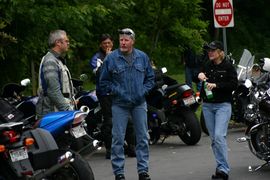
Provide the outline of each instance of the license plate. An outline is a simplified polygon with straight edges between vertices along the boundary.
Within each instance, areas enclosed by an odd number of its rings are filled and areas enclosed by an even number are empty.
[[[75,138],[78,138],[87,134],[84,128],[85,127],[79,126],[77,126],[71,129],[71,133],[73,134]]]
[[[14,162],[19,161],[24,159],[28,159],[28,154],[26,148],[22,147],[22,148],[14,150],[10,150],[9,152],[12,162]]]
[[[192,96],[188,97],[183,99],[185,105],[191,105],[195,103],[195,98]]]

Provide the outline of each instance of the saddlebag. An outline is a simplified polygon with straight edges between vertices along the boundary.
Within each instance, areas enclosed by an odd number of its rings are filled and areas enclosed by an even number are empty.
[[[46,130],[39,128],[25,132],[22,134],[26,137],[30,137],[34,138],[35,142],[34,145],[31,146],[29,150],[29,157],[34,170],[40,169],[44,169],[48,168],[57,163],[57,157],[59,157],[59,152],[58,147],[52,135]]]

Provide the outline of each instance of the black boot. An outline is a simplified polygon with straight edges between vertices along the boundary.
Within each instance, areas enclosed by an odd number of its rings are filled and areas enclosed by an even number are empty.
[[[123,174],[119,174],[115,176],[115,180],[125,180],[125,176]]]
[[[149,177],[148,173],[144,172],[142,173],[140,173],[139,176],[139,180],[151,180],[150,175]]]
[[[225,173],[225,172],[218,170],[216,170],[215,174],[212,175],[212,179],[216,179],[219,180],[217,179],[222,180],[228,180],[229,178],[228,174]]]

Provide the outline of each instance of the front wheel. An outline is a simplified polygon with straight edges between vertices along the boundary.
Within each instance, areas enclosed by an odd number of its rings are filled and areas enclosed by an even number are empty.
[[[270,142],[269,144],[270,135],[268,134],[269,130],[268,124],[262,126],[261,126],[260,126],[250,134],[250,139],[249,144],[250,142],[250,146],[254,147],[253,148],[256,153],[255,154],[259,159],[268,161],[270,160],[269,156]]]
[[[92,170],[87,161],[82,158],[78,153],[73,152],[74,156],[74,161],[69,164],[66,166],[60,169],[54,173],[49,177],[46,178],[48,179],[55,180],[53,179],[62,180],[94,180],[94,175]]]
[[[185,144],[190,145],[194,145],[199,142],[199,141],[201,137],[201,130],[199,122],[194,112],[189,109],[183,109],[180,113],[183,118],[183,122],[179,122],[180,127],[181,127],[178,133],[178,135]]]

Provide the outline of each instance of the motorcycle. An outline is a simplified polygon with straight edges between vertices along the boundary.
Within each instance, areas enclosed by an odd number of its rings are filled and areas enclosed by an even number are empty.
[[[246,87],[250,90],[250,103],[247,105],[246,110],[244,115],[247,122],[247,127],[245,132],[245,136],[237,139],[238,142],[248,142],[249,148],[252,153],[258,158],[266,162],[265,163],[255,168],[254,171],[258,170],[265,166],[270,164],[270,133],[269,129],[270,125],[270,118],[269,114],[270,106],[270,89],[266,90],[270,86],[263,82],[259,83],[255,83],[248,79],[247,79],[245,83]],[[270,72],[270,68],[266,68],[267,71]],[[252,167],[250,165],[249,169],[252,171]],[[270,62],[270,59],[266,60]],[[270,63],[265,61],[266,63]]]
[[[75,89],[75,98],[78,103],[77,102],[77,107],[80,108],[84,106],[88,107],[89,109],[88,115],[86,116],[85,120],[87,124],[87,131],[92,138],[96,139],[101,140],[101,128],[103,120],[102,121],[102,116],[101,107],[98,99],[95,90],[86,91],[83,89],[83,85],[84,81],[88,78],[86,74],[81,74],[79,79],[72,79],[73,85]]]
[[[1,110],[0,123],[0,178],[5,180],[24,179],[34,180],[49,179],[67,179],[94,180],[94,176],[91,168],[87,162],[78,154],[70,150],[65,150],[59,149],[54,139],[50,133],[44,129],[39,128],[33,129],[27,129],[24,125],[24,120],[20,114],[20,112],[6,101],[0,98],[0,112]]]
[[[246,79],[250,78],[252,69],[253,67],[255,56],[251,56],[253,55],[246,49],[244,49],[243,53],[239,62],[238,65],[235,65],[236,67],[238,82],[238,86],[236,90],[232,92],[232,111],[231,120],[238,123],[245,123],[246,121],[244,117],[245,109],[249,102],[249,96],[248,98],[249,91],[245,86],[244,84]],[[203,132],[207,135],[209,135],[208,131],[206,127],[203,112],[201,112],[200,121],[201,127]],[[231,55],[227,58],[233,63],[236,62],[231,60]]]
[[[84,154],[92,154],[96,150],[102,149],[100,142],[94,139],[88,135],[85,129],[86,125],[85,119],[89,112],[89,110],[86,106],[82,106],[79,110],[69,111],[54,112],[46,115],[41,119],[37,120],[35,114],[35,108],[38,97],[34,96],[23,96],[22,93],[25,89],[25,87],[29,84],[29,80],[25,79],[21,81],[21,85],[14,83],[7,84],[3,89],[2,97],[7,99],[19,110],[24,113],[25,122],[24,123],[26,127],[33,128],[40,128],[48,130],[52,134],[56,141],[59,147],[67,149],[71,148],[79,153]]]
[[[163,143],[165,139],[171,135],[178,135],[183,142],[188,145],[195,145],[200,140],[201,134],[201,130],[199,122],[195,114],[198,104],[195,99],[193,90],[189,86],[185,84],[180,84],[175,80],[165,74],[168,70],[165,68],[161,68],[161,70],[155,70],[156,80],[156,87],[146,96],[148,107],[148,123],[150,139],[150,144],[156,144],[163,134],[164,137],[161,143]]]

